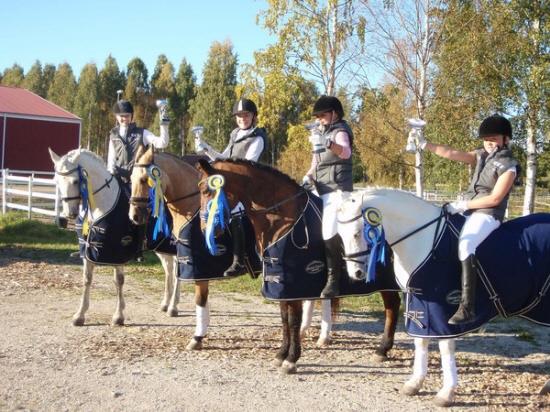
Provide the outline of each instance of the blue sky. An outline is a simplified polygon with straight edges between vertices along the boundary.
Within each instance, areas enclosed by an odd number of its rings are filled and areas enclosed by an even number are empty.
[[[159,54],[165,54],[177,69],[183,57],[193,66],[196,76],[200,76],[212,42],[230,39],[241,63],[253,63],[253,52],[264,48],[275,40],[267,31],[256,24],[256,14],[267,7],[265,0],[158,0],[154,1],[82,0],[4,0],[1,5],[2,23],[0,27],[0,72],[17,62],[27,72],[37,58],[43,64],[50,63],[56,65],[65,62],[70,63],[77,78],[84,64],[92,62],[101,68],[109,53],[116,59],[120,68],[124,70],[129,60],[137,56],[144,61],[151,76]]]

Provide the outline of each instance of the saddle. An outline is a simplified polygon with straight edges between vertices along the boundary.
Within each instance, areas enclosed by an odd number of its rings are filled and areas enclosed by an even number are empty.
[[[446,322],[453,315],[459,303],[461,290],[460,281],[461,269],[458,257],[458,238],[465,219],[461,215],[447,216],[442,231],[429,255],[411,275],[408,283],[405,315],[407,332],[412,336],[427,337],[455,337],[475,330],[498,315],[503,317],[520,316],[532,321],[550,327],[550,215],[541,213],[514,219],[504,223],[487,238],[476,250],[476,266],[479,277],[476,299],[476,317],[473,322],[462,325],[450,325]]]

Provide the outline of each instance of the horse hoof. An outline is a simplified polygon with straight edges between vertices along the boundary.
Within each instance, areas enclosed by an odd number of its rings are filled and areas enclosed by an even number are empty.
[[[168,306],[169,305],[162,305],[159,307],[159,311],[162,312],[167,312]]]
[[[332,339],[329,337],[319,337],[319,338],[316,343],[316,346],[319,348],[323,348],[328,346],[332,343]]]
[[[382,363],[388,361],[389,359],[387,355],[375,354],[371,357],[371,360],[375,363]]]
[[[278,358],[275,358],[272,362],[272,366],[276,367],[278,368],[282,366],[283,362],[283,360]]]
[[[176,308],[172,308],[168,310],[167,309],[167,313],[169,317],[178,317],[179,313],[178,309]]]
[[[451,388],[447,389],[441,389],[437,394],[433,401],[436,406],[441,407],[449,407],[453,405],[454,403],[455,396],[455,392],[454,388]]]
[[[198,341],[192,338],[186,347],[186,350],[190,351],[193,350],[201,350],[203,347],[202,341]]]
[[[296,363],[294,363],[284,360],[281,367],[281,372],[286,375],[293,374],[297,373],[297,370]]]
[[[408,396],[413,396],[419,393],[421,387],[423,382],[423,380],[415,379],[411,379],[405,383],[402,387],[400,391],[401,394]]]
[[[111,323],[112,326],[124,326],[124,319],[122,318],[115,318],[117,319],[113,319]]]
[[[542,395],[550,394],[550,379],[543,387],[540,391],[539,394]]]
[[[83,326],[85,321],[84,318],[73,318],[72,322],[73,326]]]

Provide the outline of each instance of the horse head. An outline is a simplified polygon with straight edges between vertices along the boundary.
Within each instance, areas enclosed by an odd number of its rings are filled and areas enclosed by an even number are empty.
[[[343,242],[344,250],[344,257],[346,264],[348,275],[352,278],[357,280],[366,278],[366,268],[369,257],[370,250],[366,240],[363,234],[364,230],[363,199],[357,193],[353,193],[340,207],[337,212],[338,232]]]
[[[156,168],[153,172],[154,164],[154,148],[151,144],[148,149],[144,145],[140,145],[137,150],[134,164],[131,175],[131,192],[129,214],[130,220],[135,224],[139,225],[144,224],[147,220],[150,212],[149,203],[149,191],[153,177],[153,173],[160,174],[160,169]],[[159,176],[154,178],[161,178]]]
[[[81,150],[73,150],[63,156],[59,156],[49,147],[50,156],[54,164],[55,176],[55,180],[59,189],[61,197],[63,210],[62,215],[67,218],[75,218],[79,212],[79,205],[81,200],[80,181],[80,172],[78,162],[78,157]]]

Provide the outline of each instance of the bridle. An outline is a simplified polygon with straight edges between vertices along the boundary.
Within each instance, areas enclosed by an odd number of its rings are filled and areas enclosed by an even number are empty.
[[[138,208],[146,208],[149,204],[150,200],[150,196],[144,197],[131,196],[129,200],[130,204]],[[172,204],[179,201],[196,196],[200,193],[199,190],[197,190],[190,193],[171,200],[166,200],[165,198],[165,203],[169,204],[172,203]],[[147,169],[155,164],[134,164],[133,168],[143,168]]]
[[[79,165],[74,168],[66,171],[59,171],[55,170],[55,173],[60,176],[68,176],[74,173],[74,172],[78,172],[79,184],[81,183],[80,169],[87,174],[86,170],[81,168]],[[108,180],[107,179],[103,185],[93,192],[93,195],[97,194],[104,188],[109,186],[114,177],[112,174]],[[73,196],[61,197],[61,200],[66,202],[72,200],[82,199],[82,194],[80,189],[78,196]]]
[[[401,237],[397,240],[388,245],[391,248],[399,243],[412,236],[420,232],[430,226],[437,221],[437,225],[434,237],[434,246],[435,242],[441,221],[446,215],[445,208],[443,207],[440,214],[435,218],[427,222],[421,226],[415,229]],[[356,259],[370,254],[370,248],[365,250],[350,254],[344,254],[343,260],[350,261],[358,264],[362,264],[366,262]],[[338,219],[338,223],[343,224],[348,224],[357,220],[363,217],[364,210],[362,210],[360,214],[352,218],[343,221]]]

